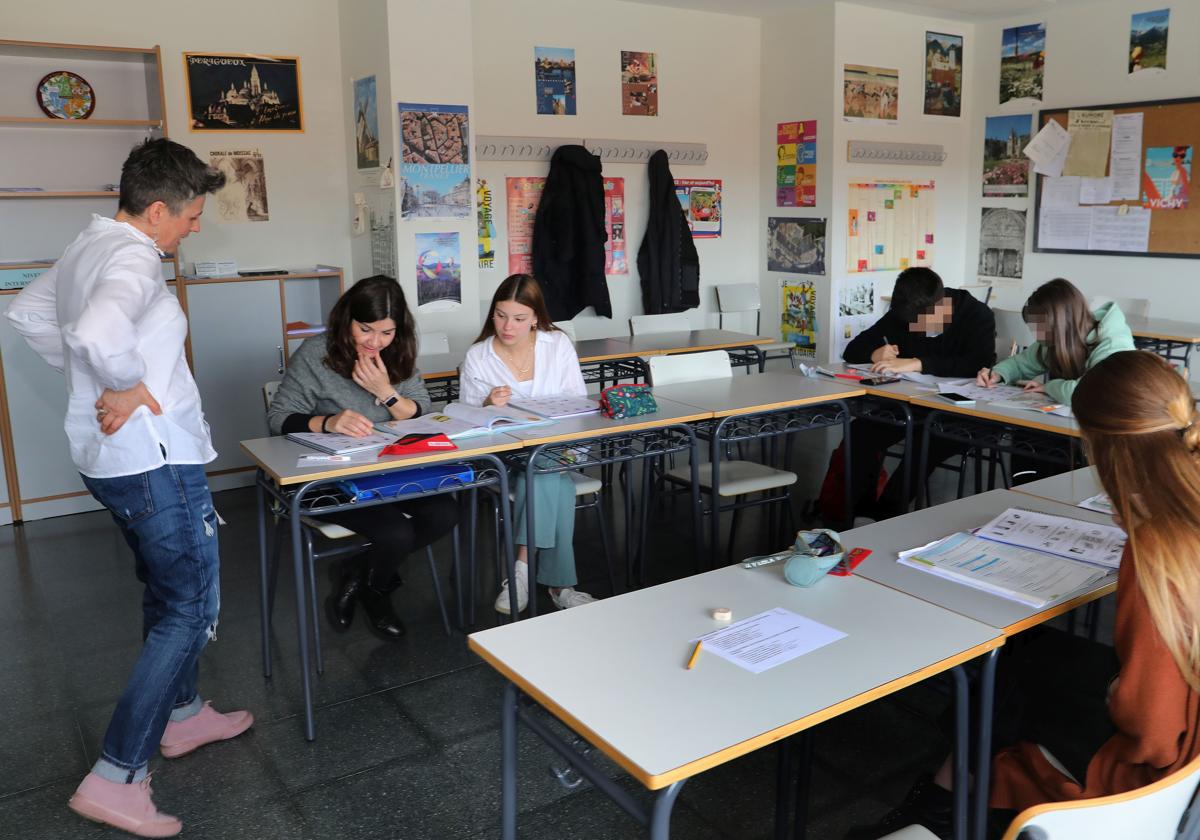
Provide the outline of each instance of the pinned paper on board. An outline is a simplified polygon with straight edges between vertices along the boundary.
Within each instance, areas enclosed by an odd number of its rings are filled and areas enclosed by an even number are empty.
[[[1068,112],[1068,133],[1071,139],[1069,151],[1062,172],[1066,176],[1076,175],[1091,178],[1103,178],[1106,174],[1112,128],[1113,110],[1089,110],[1073,109]]]
[[[1046,176],[1057,177],[1063,174],[1063,168],[1068,156],[1071,140],[1070,134],[1056,120],[1049,120],[1022,151],[1033,163],[1035,172]]]

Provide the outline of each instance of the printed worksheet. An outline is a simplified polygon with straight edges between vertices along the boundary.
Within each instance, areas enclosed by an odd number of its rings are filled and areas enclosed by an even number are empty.
[[[819,623],[783,608],[774,608],[693,640],[703,642],[702,650],[719,656],[745,669],[757,674],[844,638],[848,634]]]
[[[1081,561],[1109,569],[1116,569],[1119,565],[1126,541],[1126,533],[1115,525],[1097,524],[1055,515],[1020,509],[1010,508],[977,531],[977,537],[1016,546],[1038,550],[1069,559]]]

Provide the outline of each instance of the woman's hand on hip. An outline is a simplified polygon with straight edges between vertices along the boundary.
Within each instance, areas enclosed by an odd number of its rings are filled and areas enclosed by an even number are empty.
[[[110,435],[119,430],[138,407],[145,405],[154,415],[162,415],[162,409],[143,382],[139,382],[134,388],[123,390],[104,389],[95,404],[97,420],[104,435]]]

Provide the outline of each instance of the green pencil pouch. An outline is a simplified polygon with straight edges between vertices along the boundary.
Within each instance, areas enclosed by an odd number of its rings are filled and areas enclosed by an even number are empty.
[[[785,580],[794,585],[804,587],[812,586],[845,558],[845,550],[840,541],[840,534],[827,528],[818,530],[798,532],[792,555],[787,561],[784,568]]]
[[[645,384],[613,385],[603,390],[600,402],[602,411],[606,417],[617,419],[657,413],[657,405],[649,386]]]

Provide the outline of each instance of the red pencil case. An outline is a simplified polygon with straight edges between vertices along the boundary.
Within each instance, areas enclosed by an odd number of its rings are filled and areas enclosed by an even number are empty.
[[[380,455],[405,455],[429,452],[451,451],[457,449],[457,445],[444,434],[415,434],[407,434],[381,450]]]

